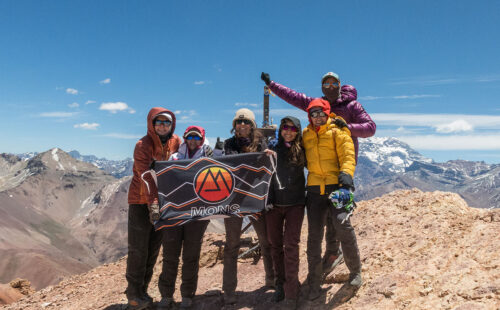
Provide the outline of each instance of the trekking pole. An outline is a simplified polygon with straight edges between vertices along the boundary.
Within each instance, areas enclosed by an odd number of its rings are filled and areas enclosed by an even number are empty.
[[[255,251],[259,248],[260,244],[258,242],[256,245],[244,252],[238,256],[238,260],[239,258],[243,258],[251,253]]]

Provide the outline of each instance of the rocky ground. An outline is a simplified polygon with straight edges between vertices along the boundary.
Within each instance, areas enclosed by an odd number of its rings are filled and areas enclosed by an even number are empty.
[[[394,192],[359,204],[352,221],[357,233],[363,265],[364,284],[353,297],[343,284],[349,274],[343,263],[327,278],[323,286],[324,294],[319,300],[312,302],[300,299],[299,309],[500,309],[500,210],[471,209],[457,194],[438,192],[423,192],[414,189]],[[66,278],[57,285],[48,287],[1,308],[3,309],[126,309],[126,299],[123,293],[126,287],[125,274],[126,257],[116,262],[100,266],[86,273]],[[223,309],[220,293],[222,276],[222,254],[224,235],[209,233],[205,238],[200,265],[199,284],[194,309]],[[271,300],[273,291],[264,289],[264,272],[261,260],[250,257],[239,261],[237,304],[225,309],[280,309]],[[300,280],[304,280],[307,272],[306,243],[308,222],[304,222],[300,253],[301,259]],[[162,265],[157,264],[153,282],[148,292],[157,302],[160,298],[156,283]],[[251,235],[244,235],[243,251],[255,242]],[[178,290],[174,298],[180,302]]]

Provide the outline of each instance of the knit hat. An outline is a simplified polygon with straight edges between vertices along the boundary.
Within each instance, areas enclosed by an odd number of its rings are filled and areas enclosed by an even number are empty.
[[[339,74],[337,74],[333,72],[327,72],[327,73],[323,75],[321,82],[322,84],[325,80],[326,79],[330,77],[333,77],[339,81],[340,81],[340,79],[338,75]]]
[[[235,122],[238,120],[246,119],[251,121],[254,128],[258,127],[257,126],[255,122],[255,117],[254,113],[250,110],[246,108],[242,108],[238,110],[237,110],[232,124],[234,129],[235,127]]]
[[[164,112],[162,113],[160,113],[154,116],[153,120],[154,120],[158,117],[160,116],[164,116],[170,121],[172,121],[172,115],[171,117],[170,113]]]

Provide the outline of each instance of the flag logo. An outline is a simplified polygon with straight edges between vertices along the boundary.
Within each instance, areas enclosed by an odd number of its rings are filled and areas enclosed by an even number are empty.
[[[234,187],[234,176],[229,170],[221,166],[211,166],[201,169],[196,175],[193,183],[196,195],[202,200],[208,203],[216,203],[221,202],[228,198],[232,194]]]

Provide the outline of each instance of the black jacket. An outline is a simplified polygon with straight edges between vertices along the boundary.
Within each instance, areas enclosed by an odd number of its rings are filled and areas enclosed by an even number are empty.
[[[270,143],[269,148],[277,152],[277,175],[273,175],[267,202],[277,206],[284,206],[305,205],[305,185],[306,183],[304,171],[305,163],[301,165],[294,165],[289,162],[288,155],[289,149],[285,145],[280,132],[279,133],[279,140],[274,143]],[[294,117],[288,116],[283,119],[287,119],[293,122],[295,126],[299,128],[297,138],[301,137],[301,130],[300,121]],[[276,177],[279,178],[282,187],[281,191]]]
[[[238,139],[234,136],[230,138],[229,138],[224,141],[224,154],[227,155],[231,155],[243,153],[242,148],[238,143]],[[264,139],[263,139],[257,150],[257,152],[261,152],[267,149],[267,145]]]

